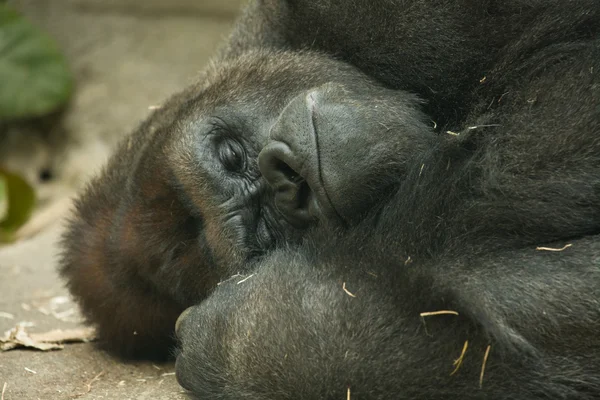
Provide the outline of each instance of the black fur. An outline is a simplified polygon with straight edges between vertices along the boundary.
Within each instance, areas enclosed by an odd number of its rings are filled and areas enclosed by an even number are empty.
[[[168,348],[172,323],[181,309],[205,299],[179,319],[178,380],[197,397],[267,399],[301,398],[546,399],[594,399],[600,397],[600,241],[600,78],[600,5],[594,1],[347,1],[257,0],[252,3],[201,84],[175,97],[145,123],[119,151],[103,175],[89,186],[67,236],[62,272],[89,317],[111,348],[122,355],[163,355]],[[326,155],[343,178],[319,187],[360,193],[347,203],[332,199],[335,215],[312,210],[310,229],[298,225],[289,196],[278,196],[282,176],[270,174],[281,164],[260,163],[275,191],[258,172],[257,157],[265,158],[274,142],[295,141],[294,131],[276,130],[304,120],[303,110],[292,105],[331,82],[359,99],[356,114],[376,113],[362,136],[351,130],[348,134],[366,145],[377,134],[394,149],[405,136],[388,134],[413,117],[411,141],[416,147],[397,152],[392,175],[376,168],[389,154],[361,166],[366,172],[375,171],[379,181],[345,179],[341,157]],[[244,150],[220,147],[202,139],[216,126],[238,141]],[[343,135],[333,124],[313,125],[320,137]],[[411,96],[388,89],[401,89],[420,96],[432,127]],[[291,167],[301,179],[321,168],[310,163],[306,169]],[[457,371],[451,374],[466,340],[469,346]],[[314,53],[291,54],[308,48],[345,62],[336,62]],[[343,63],[351,64],[386,87],[381,87]],[[421,313],[441,310],[459,313],[421,317]],[[361,146],[343,147],[336,151],[350,154]],[[429,138],[434,125],[441,134],[432,142]],[[366,209],[356,220],[341,218]],[[292,143],[291,161],[302,147]],[[385,105],[384,113],[372,111],[375,104]]]

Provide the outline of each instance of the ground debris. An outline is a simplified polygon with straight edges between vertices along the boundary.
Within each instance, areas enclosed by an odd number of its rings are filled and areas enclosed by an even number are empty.
[[[423,312],[419,314],[422,320],[423,326],[424,326],[426,335],[431,336],[428,331],[427,328],[425,321],[425,317],[435,316],[446,315],[452,315],[457,316],[460,314],[456,311],[450,310],[439,310],[441,311]]]
[[[7,351],[20,348],[29,348],[44,351],[59,350],[64,348],[63,344],[68,343],[93,341],[95,338],[95,331],[91,328],[82,328],[66,330],[54,330],[42,333],[28,333],[25,329],[25,324],[17,324],[15,327],[5,333],[3,337],[0,337],[0,351]]]
[[[345,293],[354,298],[356,298],[356,295],[355,295],[346,288],[346,282],[343,282],[342,289],[343,289]]]
[[[489,355],[491,349],[491,345],[488,345],[485,352],[482,365],[481,372],[480,371],[479,387],[482,388],[483,386],[483,382],[486,366]]]
[[[52,316],[60,321],[77,323],[81,322],[81,317],[77,311],[77,308],[73,306],[72,300],[67,296],[58,296],[40,301],[33,301],[32,304],[41,314]]]
[[[70,397],[74,399],[81,397],[91,392],[92,386],[94,382],[98,381],[101,376],[105,374],[105,371],[102,371],[99,373],[86,384],[86,389],[84,392],[75,394]]]
[[[567,244],[561,248],[542,247],[536,247],[536,250],[541,251],[560,252],[561,252],[572,246],[572,244]]]
[[[468,348],[468,339],[464,344],[460,355],[459,358],[455,360],[453,364],[455,368],[450,374],[451,376],[455,374],[460,368],[464,359],[464,357]]]
[[[460,314],[456,311],[450,310],[439,310],[441,311],[425,312],[420,313],[420,316],[423,317],[433,316],[444,315],[454,315],[458,316]]]
[[[246,281],[254,276],[255,275],[254,273],[237,282],[238,285]]]

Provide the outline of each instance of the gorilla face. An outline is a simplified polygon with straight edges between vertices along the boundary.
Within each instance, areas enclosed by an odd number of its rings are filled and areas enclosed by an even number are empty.
[[[167,352],[175,320],[183,309],[202,300],[219,282],[253,267],[253,261],[276,247],[300,241],[310,229],[323,224],[346,226],[360,220],[361,212],[381,200],[389,188],[399,182],[406,165],[434,142],[434,136],[424,123],[416,97],[381,87],[350,66],[311,53],[252,52],[206,71],[203,82],[174,97],[147,120],[121,147],[100,177],[93,181],[78,202],[78,209],[66,237],[61,271],[90,322],[98,327],[100,337],[118,354],[133,356]]]
[[[435,135],[426,128],[415,97],[378,86],[355,71],[326,59],[295,56],[283,60],[279,57],[247,58],[220,72],[226,79],[214,83],[196,97],[195,102],[176,123],[176,132],[166,149],[179,193],[194,215],[202,222],[210,256],[230,268],[229,275],[248,267],[248,261],[281,243],[297,241],[305,231],[319,222],[347,225],[357,222],[361,211],[368,208],[401,178],[403,169],[416,156],[431,146]],[[232,79],[243,66],[245,78]]]

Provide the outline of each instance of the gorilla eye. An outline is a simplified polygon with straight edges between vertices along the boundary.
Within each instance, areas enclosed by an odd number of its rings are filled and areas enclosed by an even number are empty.
[[[229,140],[223,140],[219,145],[218,150],[218,154],[219,160],[224,167],[228,170],[232,172],[240,172],[245,166],[245,162],[244,151],[241,145],[237,141]]]

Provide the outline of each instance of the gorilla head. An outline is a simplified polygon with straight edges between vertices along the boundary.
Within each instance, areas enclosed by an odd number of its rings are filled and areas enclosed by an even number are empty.
[[[400,176],[404,165],[416,154],[431,146],[434,135],[425,128],[417,99],[403,92],[383,88],[349,67],[326,58],[276,53],[245,55],[208,80],[212,82],[198,93],[176,122],[171,139],[165,146],[169,155],[168,168],[173,171],[179,189],[193,213],[203,221],[212,255],[230,264],[263,252],[281,239],[288,241],[318,220],[348,223],[373,202],[373,193]]]
[[[276,247],[300,240],[308,229],[320,224],[351,225],[360,219],[361,212],[383,197],[388,189],[401,179],[403,168],[436,140],[429,123],[420,112],[418,99],[403,92],[383,88],[348,65],[313,53],[253,52],[206,70],[203,81],[171,99],[122,144],[104,172],[90,184],[77,204],[77,212],[66,235],[61,272],[90,322],[98,327],[100,337],[116,353],[127,356],[162,356],[167,353],[175,320],[183,309],[203,299],[220,281],[252,267],[252,261]]]

